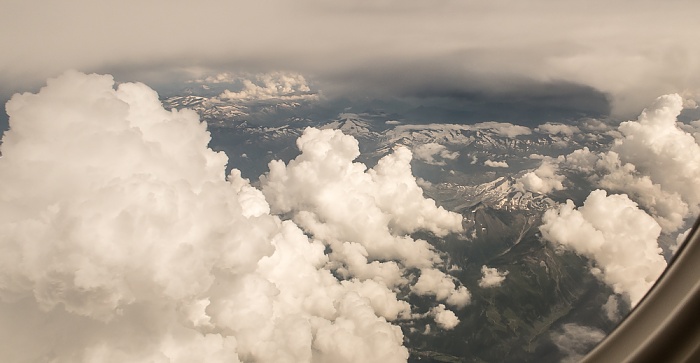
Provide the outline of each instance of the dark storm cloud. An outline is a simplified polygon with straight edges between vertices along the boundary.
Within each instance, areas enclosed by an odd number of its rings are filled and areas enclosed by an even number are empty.
[[[490,120],[498,120],[533,126],[549,121],[578,119],[585,116],[596,118],[607,117],[611,111],[610,99],[606,94],[590,86],[561,80],[542,81],[511,74],[481,74],[456,67],[454,62],[443,62],[422,60],[401,63],[397,62],[391,65],[352,71],[322,79],[319,86],[328,94],[350,94],[356,97],[381,98],[390,95],[401,96],[408,105],[401,112],[408,113],[407,117],[413,117],[412,122],[454,122],[459,123]]]
[[[544,122],[573,120],[583,117],[607,117],[610,112],[610,105],[607,98],[603,93],[586,86],[567,83],[561,83],[539,84],[535,83],[501,93],[488,93],[464,90],[437,90],[433,94],[421,92],[421,96],[428,100],[439,97],[438,105],[425,109],[440,113],[440,109],[447,110],[453,110],[453,114],[464,122],[487,120],[496,120],[530,126],[536,126]]]

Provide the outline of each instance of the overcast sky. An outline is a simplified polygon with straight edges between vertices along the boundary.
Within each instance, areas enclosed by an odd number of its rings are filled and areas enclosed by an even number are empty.
[[[319,85],[328,94],[341,93],[417,95],[483,94],[510,98],[552,86],[555,91],[575,95],[604,94],[610,101],[615,115],[633,116],[660,94],[677,92],[692,100],[700,90],[700,48],[697,44],[699,3],[695,1],[452,1],[379,0],[343,1],[318,0],[245,2],[218,0],[190,1],[170,0],[113,2],[77,0],[56,2],[0,0],[0,48],[0,95],[4,98],[17,91],[29,90],[69,68],[87,72],[113,73],[119,80],[141,80],[150,84],[181,79],[205,72],[236,71],[258,72],[280,70],[299,72]]]

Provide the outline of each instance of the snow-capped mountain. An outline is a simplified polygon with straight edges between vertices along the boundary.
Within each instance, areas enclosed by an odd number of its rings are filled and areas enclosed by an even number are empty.
[[[246,101],[222,98],[218,96],[183,95],[169,97],[161,100],[166,109],[178,109],[187,108],[196,111],[202,119],[212,125],[227,127],[235,126],[237,122],[246,121],[257,123],[268,123],[272,120],[279,120],[284,122],[276,122],[276,124],[283,124],[293,123],[304,119],[294,113],[297,109],[305,107],[304,103],[293,100],[264,100]]]
[[[434,186],[431,191],[443,204],[454,210],[462,210],[477,204],[482,203],[494,209],[515,210],[543,211],[557,204],[552,199],[544,195],[528,192],[524,192],[515,187],[515,178],[511,176],[506,177],[501,177],[489,182],[477,185],[462,185],[455,183],[441,183]]]
[[[162,100],[163,104],[166,109],[177,109],[186,108],[191,109],[198,113],[202,119],[212,124],[224,125],[231,121],[239,119],[249,115],[249,111],[247,107],[242,105],[228,102],[224,102],[214,97],[211,98],[207,97],[192,95],[175,96]]]
[[[363,138],[377,138],[380,134],[375,131],[373,126],[371,120],[366,119],[359,115],[354,113],[340,113],[337,118],[328,123],[324,124],[319,128],[324,129],[336,129],[340,130],[345,134]]]

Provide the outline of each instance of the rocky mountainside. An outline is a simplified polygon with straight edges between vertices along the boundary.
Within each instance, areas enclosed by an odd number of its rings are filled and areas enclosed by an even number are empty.
[[[541,239],[538,231],[539,213],[535,211],[498,209],[481,203],[462,209],[468,231],[466,236],[441,240],[431,240],[439,250],[445,253],[453,267],[451,273],[467,286],[472,294],[472,304],[456,312],[461,322],[453,331],[439,330],[430,319],[412,321],[403,325],[411,351],[411,362],[558,362],[565,357],[552,342],[552,334],[565,324],[577,324],[596,327],[608,333],[617,324],[606,317],[601,308],[613,292],[589,273],[586,260],[572,253],[559,250]],[[481,287],[478,283],[483,265],[508,272],[502,285],[497,287]],[[420,299],[414,299],[412,303],[421,304]]]
[[[547,196],[522,191],[515,187],[515,178],[512,176],[501,176],[492,181],[476,185],[462,185],[455,183],[449,182],[437,184],[431,191],[431,196],[441,201],[443,205],[453,210],[462,210],[479,203],[489,206],[496,209],[515,210],[545,211],[557,203]]]

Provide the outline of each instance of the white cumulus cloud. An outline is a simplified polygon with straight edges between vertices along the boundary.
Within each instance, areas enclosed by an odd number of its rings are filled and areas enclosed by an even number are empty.
[[[501,285],[508,275],[508,271],[501,272],[494,268],[490,268],[484,265],[481,269],[482,277],[479,281],[479,286],[483,288],[497,287]]]
[[[282,72],[272,72],[256,75],[253,79],[243,78],[239,78],[244,87],[239,91],[234,91],[226,90],[217,97],[221,99],[228,100],[250,101],[275,99],[286,100],[309,100],[316,99],[320,96],[312,92],[306,80],[301,74]],[[213,77],[212,80],[217,83],[238,80],[227,73],[223,73]],[[204,80],[211,80],[208,78]]]
[[[658,184],[666,191],[670,193],[678,193],[695,214],[700,211],[700,189],[696,187],[700,184],[700,146],[692,135],[680,129],[676,124],[677,118],[683,108],[683,98],[676,94],[659,97],[651,106],[644,110],[637,120],[625,122],[619,126],[619,131],[625,136],[616,142],[611,150],[619,154],[622,162],[633,164],[643,175],[648,175],[653,183]]]
[[[507,168],[510,166],[504,161],[493,161],[489,159],[484,162],[484,165],[489,167],[496,168]]]
[[[270,163],[270,172],[260,177],[263,192],[274,212],[290,215],[295,222],[316,239],[324,242],[330,249],[328,266],[343,278],[352,278],[382,287],[385,293],[372,301],[377,311],[390,320],[408,312],[407,307],[395,301],[395,295],[386,296],[386,290],[410,284],[409,268],[420,268],[421,275],[410,288],[414,294],[432,296],[460,309],[470,303],[471,295],[467,289],[450,276],[434,267],[443,261],[426,241],[409,237],[411,233],[418,230],[429,231],[439,236],[462,230],[462,217],[437,206],[434,201],[426,198],[411,171],[410,162],[413,154],[406,148],[401,146],[380,160],[374,168],[369,169],[363,164],[353,161],[359,154],[358,141],[338,130],[307,128],[297,142],[301,155],[287,163],[275,161]]]
[[[397,260],[407,267],[430,267],[440,259],[426,240],[413,240],[408,234],[420,229],[429,231],[439,236],[462,230],[462,217],[437,206],[433,200],[425,198],[411,171],[410,162],[413,154],[404,147],[398,147],[393,153],[382,158],[374,168],[368,170],[364,164],[352,162],[359,155],[358,140],[337,130],[307,128],[297,142],[301,154],[286,165],[281,161],[270,162],[270,172],[261,177],[262,190],[275,213],[291,213],[296,222],[315,237],[328,242],[335,252],[340,246],[355,243],[360,254],[369,260]]]
[[[592,191],[581,207],[577,208],[570,200],[556,208],[548,210],[543,216],[543,225],[539,228],[545,239],[564,246],[593,260],[595,264],[592,272],[611,287],[617,294],[622,294],[628,299],[632,306],[636,305],[664,270],[666,264],[657,241],[662,229],[656,221],[642,210],[625,195],[609,195],[603,190]]]
[[[670,247],[671,251],[675,253],[678,249],[684,242],[688,236],[692,228],[690,228],[685,231],[681,233],[680,232],[676,238],[675,244]]]
[[[419,295],[430,295],[435,296],[438,301],[445,301],[449,304],[460,309],[470,303],[471,296],[467,289],[463,286],[457,287],[454,281],[454,278],[436,269],[422,269],[421,274],[417,282],[411,287],[411,291]]]
[[[528,191],[543,194],[547,194],[554,190],[561,190],[565,189],[563,182],[566,178],[562,175],[557,174],[558,170],[558,165],[545,159],[538,168],[531,172],[527,173],[517,180],[514,187],[522,191]]]
[[[444,160],[436,160],[436,156],[442,159],[453,160],[459,157],[459,152],[451,152],[443,145],[436,143],[425,143],[427,144],[422,144],[416,147],[413,151],[414,156],[419,160],[421,160],[429,164],[438,165],[444,165],[446,164]]]
[[[577,126],[558,123],[551,123],[549,122],[538,126],[535,130],[537,132],[546,134],[551,135],[556,135],[571,136],[576,133],[580,133],[580,130]]]
[[[648,211],[663,228],[664,232],[675,232],[684,225],[685,219],[700,212],[700,190],[695,186],[700,185],[700,145],[692,135],[678,125],[677,118],[683,108],[683,100],[677,93],[660,97],[649,107],[644,110],[637,120],[624,122],[619,126],[616,140],[609,151],[595,153],[586,148],[575,151],[565,157],[560,157],[560,163],[571,169],[587,173],[590,179],[600,187],[613,191],[626,193]]]
[[[429,315],[433,316],[434,321],[438,324],[438,326],[446,330],[452,330],[458,325],[460,321],[453,311],[448,309],[442,304],[438,305],[430,310]]]
[[[433,201],[424,197],[410,170],[411,153],[401,148],[370,170],[352,161],[357,152],[357,141],[339,132],[309,129],[299,141],[302,155],[289,165],[273,161],[262,192],[251,185],[235,168],[227,178],[224,174],[227,156],[207,148],[210,136],[194,111],[165,111],[154,91],[140,83],[122,83],[115,89],[112,77],[69,72],[48,82],[39,93],[16,95],[6,104],[11,123],[0,144],[0,310],[0,349],[7,361],[102,362],[204,361],[211,362],[259,361],[264,362],[405,362],[408,357],[400,328],[387,322],[410,315],[410,307],[388,287],[408,280],[400,270],[407,266],[431,270],[441,260],[426,241],[410,239],[409,234],[422,228],[440,236],[461,229],[461,216],[437,207]],[[467,288],[455,286],[445,302],[459,307],[469,302]],[[270,212],[292,213],[303,228]],[[342,282],[330,270],[340,266],[350,271]],[[366,210],[379,220],[372,222],[361,215]],[[291,188],[287,196],[280,194],[281,184]]]
[[[533,132],[528,127],[520,125],[515,125],[510,123],[504,122],[500,122],[490,121],[486,122],[477,123],[472,126],[465,125],[465,127],[476,130],[490,130],[500,135],[505,137],[514,138],[518,136],[529,135]]]

